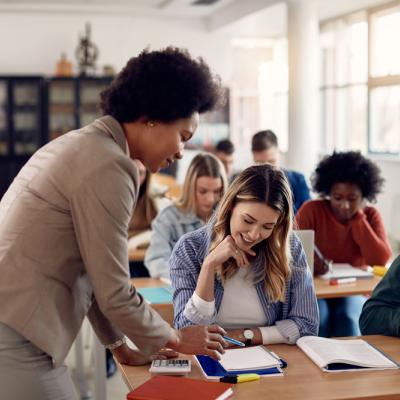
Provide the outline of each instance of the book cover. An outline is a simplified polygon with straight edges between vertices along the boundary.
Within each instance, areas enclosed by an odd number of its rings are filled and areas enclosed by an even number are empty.
[[[173,290],[171,286],[167,286],[163,287],[155,287],[141,288],[137,289],[137,290],[149,304],[157,304],[172,303],[172,299],[173,295],[172,292]]]
[[[127,396],[127,400],[186,400],[190,397],[191,400],[221,400],[228,399],[233,393],[232,384],[216,382],[187,378],[164,376],[155,376],[150,379],[132,391]]]
[[[305,336],[297,340],[297,346],[316,364],[325,372],[333,372],[370,370],[374,369],[378,370],[385,369],[398,369],[399,365],[369,343],[362,339],[352,339],[348,340],[340,339],[334,339],[312,336]]]
[[[261,375],[276,376],[282,376],[283,374],[281,367],[260,368],[256,369],[236,370],[230,370],[228,371],[217,361],[208,356],[202,355],[195,355],[194,358],[198,364],[203,374],[207,379],[212,380],[217,380],[222,377],[227,376],[237,376],[235,375],[254,373]]]

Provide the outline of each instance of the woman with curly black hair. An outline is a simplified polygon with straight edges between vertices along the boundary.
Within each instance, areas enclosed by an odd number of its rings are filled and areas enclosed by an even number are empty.
[[[350,151],[334,153],[324,158],[318,165],[311,179],[313,190],[320,195],[321,199],[313,200],[306,203],[301,207],[296,216],[299,229],[311,229],[315,231],[315,243],[325,257],[337,263],[348,263],[357,267],[368,265],[385,265],[391,256],[391,250],[383,224],[381,216],[377,209],[368,204],[376,201],[376,195],[380,193],[384,181],[380,175],[380,171],[376,164],[362,155],[358,152]],[[320,336],[352,336],[359,335],[358,320],[365,299],[361,295],[344,298],[327,300],[323,299],[318,301],[320,312]],[[324,272],[316,257],[315,269],[316,275]]]
[[[174,330],[146,303],[131,284],[129,274],[127,242],[128,225],[138,197],[139,173],[133,159],[139,159],[152,173],[182,157],[184,144],[193,136],[197,127],[200,113],[210,110],[216,105],[220,91],[219,82],[202,59],[194,59],[184,50],[170,47],[160,51],[144,51],[130,61],[102,96],[102,108],[105,115],[88,126],[62,136],[37,151],[20,172],[2,199],[0,207],[0,397],[10,399],[29,397],[35,400],[76,399],[74,386],[63,363],[86,315],[89,319],[99,338],[121,363],[136,365],[148,362],[150,355],[166,346],[187,354],[207,354],[217,359],[226,344],[222,337],[224,330],[216,325]],[[140,350],[130,349],[125,342],[126,334]],[[162,357],[171,356],[170,352],[163,352]]]

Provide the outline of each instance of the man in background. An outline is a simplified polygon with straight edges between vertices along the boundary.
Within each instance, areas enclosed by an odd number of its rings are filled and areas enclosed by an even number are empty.
[[[270,130],[264,130],[256,133],[252,139],[252,149],[253,159],[255,163],[266,163],[277,166],[279,162],[279,152],[277,135]],[[295,214],[297,211],[304,202],[310,199],[310,193],[304,176],[302,173],[291,170],[283,169],[292,190],[294,210]]]
[[[234,145],[229,139],[224,139],[219,141],[216,145],[215,150],[215,154],[225,167],[226,174],[229,182],[233,176],[234,155],[233,155],[235,150]]]

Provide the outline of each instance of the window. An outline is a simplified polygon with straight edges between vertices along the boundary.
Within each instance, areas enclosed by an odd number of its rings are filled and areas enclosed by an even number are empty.
[[[330,22],[321,27],[321,136],[322,152],[329,153],[335,150],[357,150],[366,151],[367,145],[367,107],[368,103],[367,78],[368,54],[367,49],[368,37],[366,13],[358,13],[353,15]]]
[[[359,150],[363,152],[400,155],[400,53],[398,49],[398,39],[400,35],[400,0],[390,5],[341,17],[321,25],[321,135],[322,151],[328,153],[334,150]]]
[[[389,8],[379,9],[370,13],[369,17],[370,33],[370,65],[369,88],[369,151],[373,153],[377,153],[400,154],[400,55],[398,41],[400,34],[400,1],[397,5]]]

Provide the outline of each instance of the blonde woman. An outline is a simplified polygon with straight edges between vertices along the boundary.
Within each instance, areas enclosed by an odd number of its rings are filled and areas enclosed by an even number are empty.
[[[163,209],[152,222],[152,236],[150,245],[146,253],[145,264],[149,272],[152,277],[161,277],[169,279],[170,275],[168,262],[174,246],[181,236],[186,233],[191,232],[201,227],[208,221],[227,186],[225,171],[221,162],[213,155],[209,153],[200,153],[194,157],[189,166],[184,182],[181,197],[173,204]]]
[[[179,327],[209,323],[218,323],[227,330],[228,335],[249,345],[279,343],[295,343],[298,338],[305,335],[316,335],[318,330],[318,312],[311,274],[308,268],[304,251],[298,238],[292,231],[293,214],[291,193],[287,179],[282,171],[270,165],[258,165],[247,168],[234,181],[222,199],[214,221],[202,228],[183,237],[175,246],[170,262],[172,284],[175,290],[174,295],[175,326]]]

